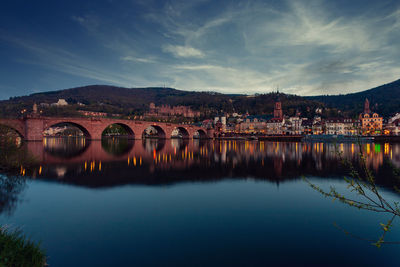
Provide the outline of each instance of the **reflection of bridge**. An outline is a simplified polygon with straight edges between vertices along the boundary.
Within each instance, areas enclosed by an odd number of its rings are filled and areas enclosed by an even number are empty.
[[[121,153],[115,153],[105,150],[106,146],[113,146],[114,139],[104,140],[107,144],[104,147],[104,142],[96,141],[90,142],[86,142],[82,139],[76,139],[82,147],[77,154],[65,157],[65,150],[60,153],[48,151],[55,144],[51,142],[58,141],[63,142],[65,139],[53,138],[47,138],[43,144],[39,142],[29,142],[27,146],[29,153],[41,164],[59,164],[82,163],[86,161],[102,162],[123,161],[136,158],[145,161],[156,159],[160,160],[165,159],[165,155],[181,155],[183,150],[185,157],[189,151],[193,152],[199,150],[199,142],[191,142],[183,140],[178,140],[174,139],[166,141],[160,140],[150,140],[136,141],[132,140],[127,143],[127,149]],[[118,138],[114,140],[118,142]]]
[[[237,141],[213,141],[203,140],[157,139],[129,140],[125,138],[106,138],[101,141],[87,141],[83,138],[45,138],[43,142],[28,142],[24,144],[29,155],[36,159],[38,164],[26,170],[26,175],[34,177],[55,178],[62,178],[69,183],[95,187],[134,183],[153,184],[167,183],[188,180],[208,180],[227,177],[255,177],[278,182],[303,176],[322,177],[341,177],[347,174],[347,169],[339,168],[340,164],[335,145],[331,143],[300,143]],[[384,163],[384,159],[395,160],[391,153],[396,154],[400,146],[391,144],[385,144],[380,151],[380,144],[365,144],[364,152],[368,168],[374,169],[375,176],[384,178],[382,182],[388,181],[393,169],[388,173]],[[338,149],[343,152],[343,156],[358,167],[359,147],[354,144],[340,144]]]
[[[197,132],[201,138],[207,138],[208,136],[204,128],[198,127],[191,125],[179,124],[160,122],[138,121],[118,119],[98,118],[70,118],[66,117],[62,118],[50,117],[36,117],[38,118],[15,119],[0,119],[0,124],[11,128],[15,130],[27,141],[43,141],[43,131],[50,127],[62,123],[67,123],[77,127],[82,131],[87,139],[100,140],[103,132],[109,125],[117,124],[123,127],[129,134],[130,138],[141,139],[144,132],[148,127],[153,127],[157,130],[159,138],[171,138],[172,133],[175,129],[179,130],[183,138],[192,138]]]

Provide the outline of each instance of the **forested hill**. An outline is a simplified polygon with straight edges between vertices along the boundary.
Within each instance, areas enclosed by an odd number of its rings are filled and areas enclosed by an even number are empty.
[[[54,115],[58,116],[67,115],[77,115],[76,109],[116,113],[124,115],[141,114],[148,110],[149,103],[153,101],[156,105],[167,104],[172,106],[181,105],[191,106],[195,110],[201,110],[206,117],[223,112],[232,112],[256,114],[272,114],[274,102],[279,95],[285,115],[292,115],[298,110],[305,116],[312,117],[317,106],[324,109],[323,117],[346,116],[355,117],[362,111],[365,98],[369,99],[373,110],[386,117],[400,111],[400,80],[368,90],[362,92],[344,95],[303,97],[278,93],[257,94],[252,96],[235,94],[225,94],[210,92],[198,92],[184,91],[171,88],[126,88],[104,85],[94,85],[56,91],[38,93],[20,97],[13,97],[8,100],[0,101],[0,117],[11,117],[20,116],[23,109],[32,110],[33,103],[54,103],[61,99],[65,99],[70,105],[64,108],[51,107],[44,111],[44,115]],[[84,106],[76,104],[81,102]]]
[[[0,101],[0,116],[16,116],[23,109],[31,110],[34,102],[38,104],[45,103],[51,104],[58,101],[58,99],[64,99],[70,104],[72,104],[71,108],[65,108],[60,114],[60,109],[52,108],[49,112],[53,115],[73,115],[72,109],[77,108],[86,110],[99,111],[110,113],[115,113],[127,115],[132,114],[142,114],[147,111],[150,102],[154,102],[156,105],[167,104],[172,106],[181,105],[191,106],[195,110],[199,110],[208,115],[213,115],[223,112],[234,112],[256,114],[272,114],[274,102],[278,95],[274,93],[263,94],[251,96],[235,94],[224,94],[212,92],[194,92],[178,90],[171,88],[126,88],[102,85],[95,85],[34,94],[28,96],[16,97],[11,98],[5,101]],[[285,110],[286,114],[294,114],[297,109],[306,115],[322,104],[298,96],[281,94],[279,95]],[[78,102],[86,106],[76,106]]]
[[[363,105],[366,98],[368,98],[370,102],[372,109],[385,117],[392,115],[393,113],[400,112],[400,78],[399,80],[364,91],[356,93],[341,95],[326,95],[318,96],[306,97],[307,99],[316,101],[324,103],[328,107],[333,107],[353,113],[358,113],[363,109]]]

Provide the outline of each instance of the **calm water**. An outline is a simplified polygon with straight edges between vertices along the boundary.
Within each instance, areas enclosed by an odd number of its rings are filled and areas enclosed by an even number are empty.
[[[389,216],[352,208],[326,198],[312,189],[301,179],[302,175],[324,188],[334,185],[339,190],[346,191],[343,177],[347,172],[338,162],[334,144],[312,143],[290,143],[243,141],[192,141],[172,140],[158,141],[153,139],[131,141],[123,139],[109,139],[89,142],[82,139],[47,139],[42,143],[27,143],[26,150],[40,162],[34,169],[27,169],[24,181],[18,180],[12,185],[2,176],[0,180],[0,223],[19,227],[31,238],[41,242],[47,253],[50,266],[149,266],[182,265],[186,266],[233,265],[238,266],[267,265],[398,265],[399,245],[388,245],[378,249],[366,241],[347,236],[333,225],[333,222],[363,238],[377,238],[381,235],[379,223],[388,221]],[[386,199],[400,201],[400,196],[390,189],[394,182],[389,162],[400,168],[400,144],[363,144],[362,148],[369,167],[374,171]],[[358,145],[340,143],[337,148],[357,164]],[[400,224],[398,221],[387,237],[387,241],[400,241]]]

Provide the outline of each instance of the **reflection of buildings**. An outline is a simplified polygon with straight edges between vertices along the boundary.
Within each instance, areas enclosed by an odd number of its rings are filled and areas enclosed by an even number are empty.
[[[158,183],[197,179],[215,179],[229,177],[235,177],[239,178],[250,177],[278,182],[290,179],[298,178],[304,175],[325,177],[326,176],[341,177],[349,173],[341,167],[337,151],[343,152],[343,156],[356,164],[359,158],[360,146],[349,143],[335,145],[331,143],[318,143],[247,141],[228,140],[218,141],[185,140],[177,139],[168,140],[146,139],[139,142],[131,140],[127,143],[110,139],[99,142],[93,141],[89,143],[75,140],[66,145],[63,138],[52,138],[45,142],[44,146],[40,143],[28,143],[28,148],[40,161],[43,168],[40,175],[46,177],[51,176],[55,178],[76,183],[93,183],[101,181],[105,184],[132,183]],[[378,174],[384,163],[385,158],[393,161],[395,165],[400,166],[400,144],[380,144],[368,143],[361,146],[368,167]],[[76,152],[72,150],[74,142]]]

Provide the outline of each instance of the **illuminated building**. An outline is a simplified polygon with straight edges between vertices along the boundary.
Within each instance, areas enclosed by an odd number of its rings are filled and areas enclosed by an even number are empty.
[[[371,112],[368,99],[365,100],[364,108],[364,112],[359,115],[359,119],[361,120],[362,133],[365,135],[372,135],[381,134],[382,132],[382,128],[383,118],[378,115],[377,113],[373,112]]]

